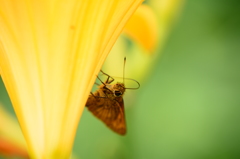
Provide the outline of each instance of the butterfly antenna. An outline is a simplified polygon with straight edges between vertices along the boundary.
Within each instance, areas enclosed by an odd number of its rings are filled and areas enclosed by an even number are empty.
[[[138,87],[134,88],[127,88],[125,87],[125,89],[134,89],[132,90],[137,89],[141,88],[140,87],[140,83],[137,81],[133,79],[127,78],[125,78],[125,69],[126,61],[126,57],[124,57],[124,61],[123,70],[123,81],[124,87],[125,85],[125,79],[131,80],[136,82],[138,85]]]
[[[126,57],[124,57],[124,61],[123,70],[123,83],[125,86],[125,67],[126,61]]]
[[[133,90],[141,88],[140,87],[140,83],[137,81],[133,79],[127,78],[125,79],[130,80],[131,80],[137,83],[139,85],[137,87],[133,88],[124,88],[127,89],[132,89]]]

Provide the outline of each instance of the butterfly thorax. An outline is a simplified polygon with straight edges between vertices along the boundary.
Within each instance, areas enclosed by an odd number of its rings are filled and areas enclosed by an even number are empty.
[[[102,89],[105,94],[108,98],[113,99],[117,97],[122,97],[123,93],[124,95],[125,89],[124,84],[122,83],[118,83],[114,84],[108,84],[102,85],[101,84],[100,89]]]

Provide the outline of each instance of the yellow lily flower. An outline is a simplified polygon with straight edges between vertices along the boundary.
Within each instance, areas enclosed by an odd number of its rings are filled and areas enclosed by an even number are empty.
[[[26,140],[31,158],[69,158],[71,154],[71,150],[75,135],[76,129],[88,96],[97,74],[109,52],[127,21],[139,5],[141,4],[142,0],[65,0],[58,1],[48,0],[0,0],[0,73],[6,87]]]
[[[140,83],[144,83],[150,74],[151,70],[155,65],[159,58],[168,35],[171,29],[179,16],[184,5],[185,0],[148,0],[146,4],[141,5],[130,19],[124,28],[124,32],[127,37],[122,35],[122,38],[119,38],[105,62],[104,65],[104,70],[111,75],[116,76],[122,76],[122,67],[112,67],[113,62],[114,60],[114,65],[121,66],[123,63],[123,57],[127,56],[126,77],[137,79]],[[129,39],[134,41],[129,48]],[[135,87],[129,85],[126,87]]]
[[[158,35],[158,29],[157,18],[155,14],[151,8],[147,5],[141,5],[136,11],[130,19],[126,25],[124,29],[125,33],[129,35],[131,37],[136,41],[140,43],[145,49],[150,51],[151,53],[155,48],[157,43]]]

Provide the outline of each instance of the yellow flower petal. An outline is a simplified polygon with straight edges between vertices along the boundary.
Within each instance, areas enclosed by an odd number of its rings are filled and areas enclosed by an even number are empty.
[[[27,142],[29,151],[32,158],[69,158],[77,126],[90,90],[95,80],[97,74],[110,50],[124,26],[126,22],[143,0],[63,0],[59,1],[47,0],[0,0],[0,72],[12,102],[23,132]]]
[[[0,102],[0,138],[4,138],[6,140],[15,144],[14,146],[21,148],[24,150],[26,149],[26,143],[23,136],[20,128],[18,123],[16,119],[11,116],[4,108]]]
[[[124,31],[131,37],[142,45],[143,47],[149,51],[153,51],[157,43],[158,31],[157,17],[156,16],[152,9],[146,5],[141,5],[136,11],[125,26]]]

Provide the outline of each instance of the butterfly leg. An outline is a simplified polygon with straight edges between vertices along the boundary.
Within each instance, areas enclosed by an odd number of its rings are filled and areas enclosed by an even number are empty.
[[[98,87],[100,84],[95,82],[95,83]]]
[[[111,90],[110,90],[106,87],[106,83],[104,83],[97,75],[97,77],[104,86],[104,88],[110,91],[111,92]],[[107,84],[109,84],[108,82]],[[111,82],[112,82],[112,81],[111,80]]]
[[[105,86],[107,85],[97,76],[97,77],[101,83]]]
[[[95,95],[91,92],[89,93],[96,99],[97,99]]]
[[[107,94],[100,90],[98,90],[97,94],[93,94],[91,91],[90,94],[95,98],[107,98],[108,97]]]
[[[105,83],[108,83],[109,84],[113,82],[114,80],[114,78],[107,74],[101,70],[100,70],[102,73],[108,77]]]

